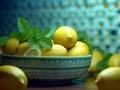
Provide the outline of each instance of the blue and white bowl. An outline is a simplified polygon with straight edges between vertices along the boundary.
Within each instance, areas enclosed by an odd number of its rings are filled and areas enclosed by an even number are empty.
[[[55,81],[72,80],[78,78],[79,78],[83,79],[82,78],[86,77],[87,74],[88,76],[88,71],[87,71],[89,66],[90,66],[91,59],[91,55],[80,57],[82,56],[78,56],[72,57],[74,56],[69,57],[67,56],[61,57],[63,56],[52,57],[54,56],[50,57],[51,56],[43,57],[28,57],[14,56],[6,55],[2,55],[1,64],[3,65],[8,64],[17,66],[21,68],[27,75],[29,79],[39,80],[46,81]]]

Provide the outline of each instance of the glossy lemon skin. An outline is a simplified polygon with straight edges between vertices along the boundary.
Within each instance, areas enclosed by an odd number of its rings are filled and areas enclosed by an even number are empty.
[[[106,69],[99,73],[95,81],[96,85],[98,86],[99,90],[120,90],[120,67],[109,67],[111,68],[106,68]]]
[[[28,80],[26,74],[19,68],[15,66],[11,65],[2,65],[4,66],[0,66],[0,90],[26,90],[28,82]]]
[[[68,52],[68,56],[88,56],[89,54],[89,47],[87,46],[88,45],[83,42],[79,41],[78,40],[74,47],[71,48]]]
[[[3,53],[6,54],[11,55],[15,55],[16,51],[17,48],[19,44],[19,40],[15,38],[12,38],[8,40],[7,41],[1,48]]]
[[[108,62],[108,67],[120,67],[120,54],[119,53],[117,54],[113,54],[110,58]]]
[[[45,48],[41,53],[42,56],[67,56],[67,50],[64,46],[57,44],[53,44],[53,47],[51,48]]]
[[[55,32],[53,36],[53,40],[55,44],[60,44],[64,46],[65,48],[69,49],[75,45],[78,39],[78,37],[76,31],[72,28],[68,26],[63,26],[59,28],[55,31]]]

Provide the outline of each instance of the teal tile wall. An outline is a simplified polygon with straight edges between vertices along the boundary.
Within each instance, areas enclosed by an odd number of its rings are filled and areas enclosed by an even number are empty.
[[[29,20],[32,26],[37,26],[42,29],[43,28],[47,26],[55,25],[58,27],[63,25],[67,25],[71,26],[77,31],[79,30],[86,31],[90,37],[91,42],[95,45],[99,45],[100,46],[107,51],[114,53],[119,52],[120,52],[120,39],[119,41],[120,35],[120,1],[118,0],[0,0],[0,36],[7,35],[13,30],[17,30],[17,17],[20,16],[24,17]]]

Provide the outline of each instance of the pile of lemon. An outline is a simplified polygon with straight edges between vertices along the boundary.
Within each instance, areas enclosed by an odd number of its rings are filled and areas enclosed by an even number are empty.
[[[41,51],[35,46],[31,46],[31,48],[28,44],[28,42],[24,42],[20,43],[19,39],[15,38],[11,38],[0,48],[0,52],[1,50],[3,54],[11,55],[24,56],[34,56],[38,57],[45,56],[87,56],[90,54],[90,50],[87,44],[84,42],[78,40],[78,36],[76,30],[68,26],[62,26],[58,28],[55,30],[52,40],[52,48],[45,48]],[[104,54],[97,50],[93,50],[91,63],[89,68],[88,71],[91,74],[93,74],[97,73],[97,76],[95,82],[99,89],[100,90],[120,90],[120,85],[119,87],[120,81],[120,54],[118,53],[112,55],[109,59],[107,63],[107,68],[101,71],[99,71],[98,67],[98,63],[104,60],[105,56],[102,55]],[[14,66],[0,66],[0,81],[1,87],[0,85],[0,90],[25,90],[27,86],[27,78],[24,72],[18,68]],[[11,81],[12,79],[14,83],[15,81],[15,85],[13,85],[12,85]],[[18,86],[22,88],[19,88],[21,89],[17,88]],[[5,83],[9,82],[8,84]],[[17,86],[15,87],[13,86]],[[17,72],[19,73],[16,73]],[[7,88],[6,86],[7,85]]]
[[[3,53],[6,54],[10,55],[27,56],[85,56],[89,55],[89,48],[87,44],[83,42],[79,41],[78,40],[78,36],[76,31],[72,28],[68,26],[62,26],[58,28],[57,28],[55,32],[54,33],[53,38],[52,40],[53,44],[52,48],[45,48],[41,51],[35,46],[29,47],[28,42],[19,43],[19,40],[15,38],[11,38],[4,44],[2,48],[1,48]]]
[[[97,85],[99,90],[120,90],[120,85],[119,87],[120,83],[120,53],[116,53],[111,55],[108,59],[106,65],[107,63],[107,67],[104,69],[100,71],[98,67],[98,63],[104,60],[105,56],[98,50],[93,50],[91,64],[88,70],[89,73],[92,74],[97,74],[96,78],[95,76],[96,81],[95,79],[95,84]],[[101,68],[103,67],[105,66],[101,66]]]
[[[78,37],[76,31],[72,28],[67,26],[63,26],[59,28],[55,31],[55,32],[53,36],[53,47],[49,49],[44,49],[41,53],[42,56],[85,56],[89,55],[89,48],[86,43],[79,41],[78,42]]]
[[[1,48],[2,53],[4,54],[11,55],[24,56],[32,56],[30,55],[35,56],[40,56],[40,50],[36,47],[35,46],[29,47],[28,42],[25,42],[21,43],[20,44],[19,39],[15,38],[11,38],[8,40],[7,41]]]
[[[87,44],[83,42],[79,41],[78,40],[78,36],[75,30],[72,28],[68,26],[63,26],[59,28],[54,32],[54,33],[52,41],[52,48],[44,48],[42,51],[34,45],[35,46],[30,46],[28,45],[28,41],[20,43],[19,39],[15,38],[11,38],[6,41],[4,45],[0,48],[0,52],[1,50],[3,54],[11,55],[22,56],[33,56],[37,57],[46,56],[86,56],[90,54],[89,48]],[[28,80],[26,74],[19,68],[15,66],[9,65],[2,65],[4,66],[0,66],[0,90],[26,90],[28,84]]]

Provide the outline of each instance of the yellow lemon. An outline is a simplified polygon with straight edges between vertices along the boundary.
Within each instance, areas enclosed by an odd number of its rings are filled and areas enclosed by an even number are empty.
[[[53,44],[53,47],[51,48],[45,48],[41,53],[42,56],[67,56],[67,50],[64,46],[57,44]]]
[[[99,90],[120,90],[120,67],[109,67],[111,68],[107,68],[103,70],[103,71],[99,73],[95,81],[96,85],[98,86]]]
[[[16,51],[16,47],[17,48],[19,44],[19,40],[15,38],[12,38],[8,40],[7,41],[2,47],[2,52],[5,53],[3,54],[14,55]]]
[[[30,56],[28,57],[33,56],[41,56],[41,52],[40,51],[37,47],[33,46],[34,47],[31,47],[25,51],[23,56]]]
[[[88,72],[93,73],[97,72],[98,70],[97,65],[99,61],[103,60],[104,57],[103,56],[99,51],[95,50],[93,50],[91,63],[89,68],[88,71]]]
[[[64,46],[65,48],[69,49],[75,45],[78,39],[78,37],[76,31],[72,28],[68,26],[63,26],[59,28],[55,31],[55,32],[53,36],[53,40],[55,44],[60,44]]]
[[[75,46],[71,48],[68,52],[68,56],[85,56],[89,55],[89,47],[87,46],[88,45],[83,42],[79,41],[75,44]]]
[[[0,90],[26,90],[28,82],[28,80],[26,74],[19,68],[15,66],[11,65],[2,65],[4,66],[0,66]]]
[[[29,48],[28,43],[29,42],[24,42],[20,44],[19,44],[16,50],[16,55],[23,56],[24,52]]]
[[[75,45],[76,46],[86,46],[84,47],[88,48],[87,44],[81,41],[77,41]]]
[[[119,66],[120,68],[120,53],[116,54],[113,54],[108,61],[108,66],[110,67]]]

